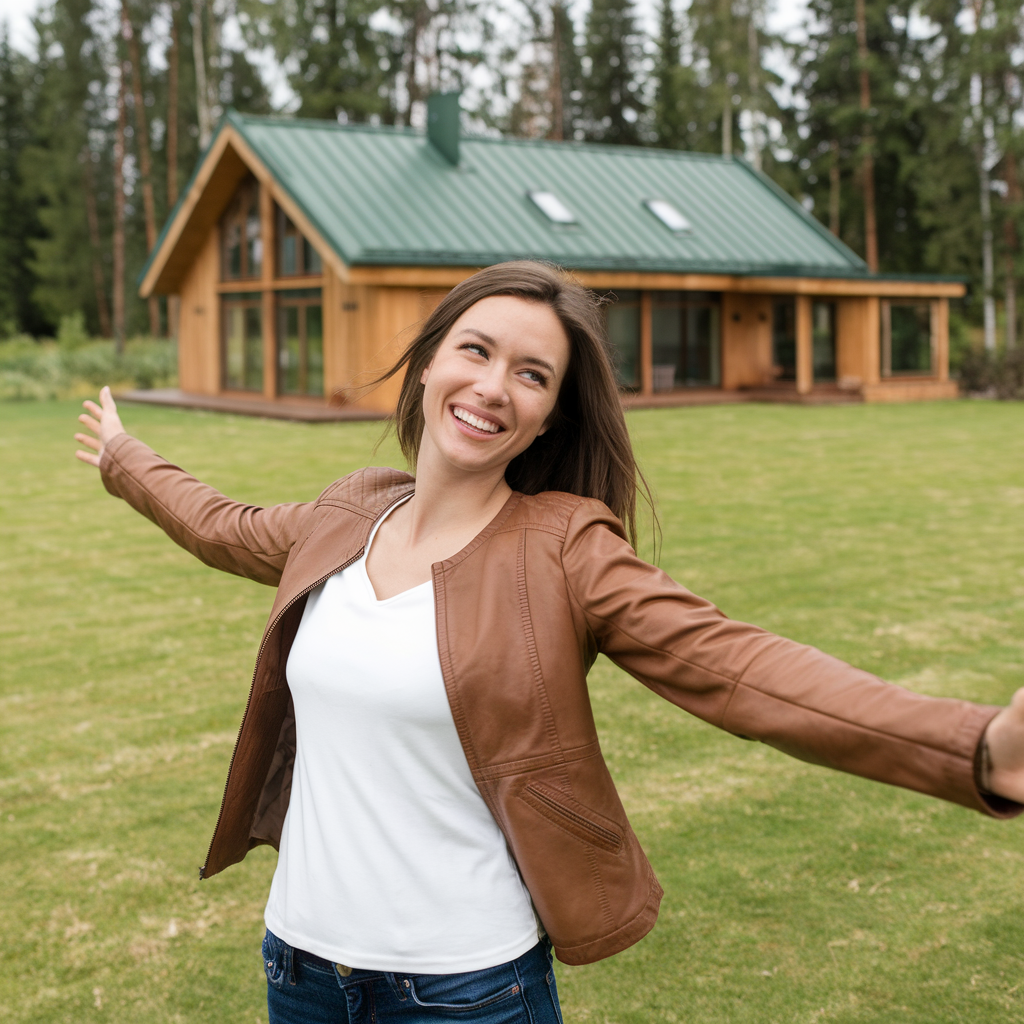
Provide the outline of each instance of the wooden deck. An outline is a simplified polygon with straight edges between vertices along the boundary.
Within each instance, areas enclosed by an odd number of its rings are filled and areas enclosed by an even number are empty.
[[[686,388],[651,394],[623,393],[621,398],[624,409],[649,409],[758,402],[809,405],[844,405],[873,402],[949,399],[957,397],[956,381],[923,380],[894,380],[852,389],[829,383],[818,384],[807,394],[799,394],[794,383],[781,383],[766,387],[732,390],[717,388]],[[114,397],[119,401],[221,412],[260,417],[307,422],[378,421],[388,418],[384,413],[328,404],[325,400],[287,398],[269,400],[258,395],[203,395],[185,392],[179,389],[125,390]]]
[[[269,400],[255,394],[251,396],[231,395],[203,395],[185,392],[179,389],[127,390],[114,396],[117,401],[229,413],[250,416],[306,422],[379,421],[387,418],[385,414],[342,406],[333,406],[320,399],[285,399]]]

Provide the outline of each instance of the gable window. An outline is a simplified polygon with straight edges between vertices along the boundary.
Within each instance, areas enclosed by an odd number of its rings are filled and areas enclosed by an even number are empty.
[[[263,387],[262,297],[260,292],[250,293],[235,292],[222,295],[222,359],[223,387],[228,390],[237,390],[261,392]]]
[[[316,275],[322,273],[322,262],[319,254],[280,207],[276,207],[277,257],[277,273],[278,277]]]
[[[323,367],[323,328],[321,290],[317,288],[279,291],[277,295],[277,336],[278,390],[280,394],[322,396],[324,392]]]
[[[262,269],[262,242],[259,211],[259,188],[256,179],[251,176],[242,182],[221,221],[221,278],[226,281],[260,277]]]

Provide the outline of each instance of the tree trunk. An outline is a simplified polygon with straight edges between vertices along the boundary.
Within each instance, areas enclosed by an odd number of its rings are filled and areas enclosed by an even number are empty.
[[[986,163],[984,142],[980,142],[977,147],[977,159],[979,171],[980,195],[980,207],[982,222],[983,301],[984,321],[984,346],[990,352],[995,352],[996,336],[996,322],[994,292],[994,264],[990,177]]]
[[[751,152],[753,166],[758,170],[762,170],[762,122],[759,98],[760,53],[758,32],[755,22],[753,4],[751,4],[748,13],[748,75],[749,107],[751,118]]]
[[[733,153],[732,138],[732,112],[731,91],[726,81],[725,86],[725,95],[722,114],[722,155],[726,157],[731,157]]]
[[[102,248],[91,154],[87,146],[82,154],[85,203],[91,250],[91,265],[97,304],[97,311],[101,335],[107,338],[112,336],[111,318],[107,299],[101,257]]]
[[[976,72],[971,78],[970,84],[975,137],[975,155],[979,174],[980,208],[982,227],[983,311],[984,321],[984,347],[989,352],[994,352],[996,344],[996,317],[994,293],[994,262],[990,175],[987,157],[988,141],[994,134],[991,123],[985,112],[986,95],[984,78]]]
[[[168,54],[167,138],[166,143],[167,173],[167,197],[168,213],[174,208],[178,198],[178,133],[179,123],[178,104],[178,82],[180,55],[178,18],[179,14],[178,2],[171,4],[171,39]]]
[[[559,5],[557,1],[552,7],[552,67],[551,84],[552,122],[548,137],[554,140],[562,141],[564,137],[564,120],[561,67],[562,48]]]
[[[114,150],[114,175],[113,272],[112,292],[113,296],[113,331],[116,353],[121,354],[124,350],[126,320],[125,297],[125,200],[123,168],[125,155],[126,113],[125,79],[128,73],[125,62],[120,61],[117,100],[117,119]]]
[[[212,136],[212,127],[207,84],[206,66],[203,45],[203,16],[205,5],[204,0],[193,0],[192,24],[193,52],[196,80],[196,98],[199,127],[199,140],[201,149],[205,150],[209,144]]]
[[[1013,152],[1008,149],[1005,158],[1005,176],[1007,183],[1007,203],[1009,208],[1006,214],[1004,226],[1004,240],[1006,249],[1005,266],[1005,290],[1006,344],[1007,350],[1016,348],[1018,335],[1016,301],[1016,260],[1019,244],[1018,235],[1014,218],[1022,198],[1020,182],[1018,177],[1016,158]]]
[[[841,184],[839,160],[839,145],[837,140],[831,140],[831,160],[829,174],[830,185],[829,198],[830,230],[835,236],[840,237]]]
[[[867,64],[868,60],[867,34],[865,0],[856,0],[858,54],[860,66],[860,108],[864,116],[863,146],[864,150],[861,173],[865,222],[865,258],[871,272],[879,271],[873,155],[874,141],[869,122],[871,103],[870,82]]]
[[[157,234],[154,195],[152,181],[152,166],[148,127],[142,83],[141,54],[137,35],[131,22],[126,0],[122,0],[121,13],[122,31],[128,46],[132,72],[132,87],[135,112],[135,128],[137,140],[145,221],[147,255],[152,252],[156,242]],[[160,320],[159,301],[156,295],[151,295],[147,300],[149,319],[149,334],[155,338],[160,332]]]

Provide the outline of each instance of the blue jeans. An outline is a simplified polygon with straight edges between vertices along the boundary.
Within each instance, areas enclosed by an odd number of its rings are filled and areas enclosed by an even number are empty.
[[[287,944],[268,930],[263,943],[263,963],[268,982],[269,1024],[436,1024],[441,1021],[458,1021],[467,1024],[562,1024],[550,949],[546,939],[515,960],[483,970],[454,974],[430,975],[352,969],[345,975],[331,962]]]

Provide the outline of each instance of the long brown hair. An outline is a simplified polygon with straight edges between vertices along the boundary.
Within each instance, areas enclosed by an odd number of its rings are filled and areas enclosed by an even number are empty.
[[[555,421],[509,464],[505,476],[510,488],[530,495],[553,489],[602,500],[623,523],[632,544],[636,545],[636,509],[638,488],[650,504],[650,491],[636,463],[619,398],[618,389],[610,357],[600,300],[560,267],[535,261],[515,261],[490,266],[458,284],[441,301],[399,359],[374,385],[389,379],[405,368],[405,375],[392,424],[404,455],[414,468],[424,428],[422,373],[459,317],[477,302],[489,296],[508,295],[547,305],[558,318],[570,342],[570,362],[558,396]]]

